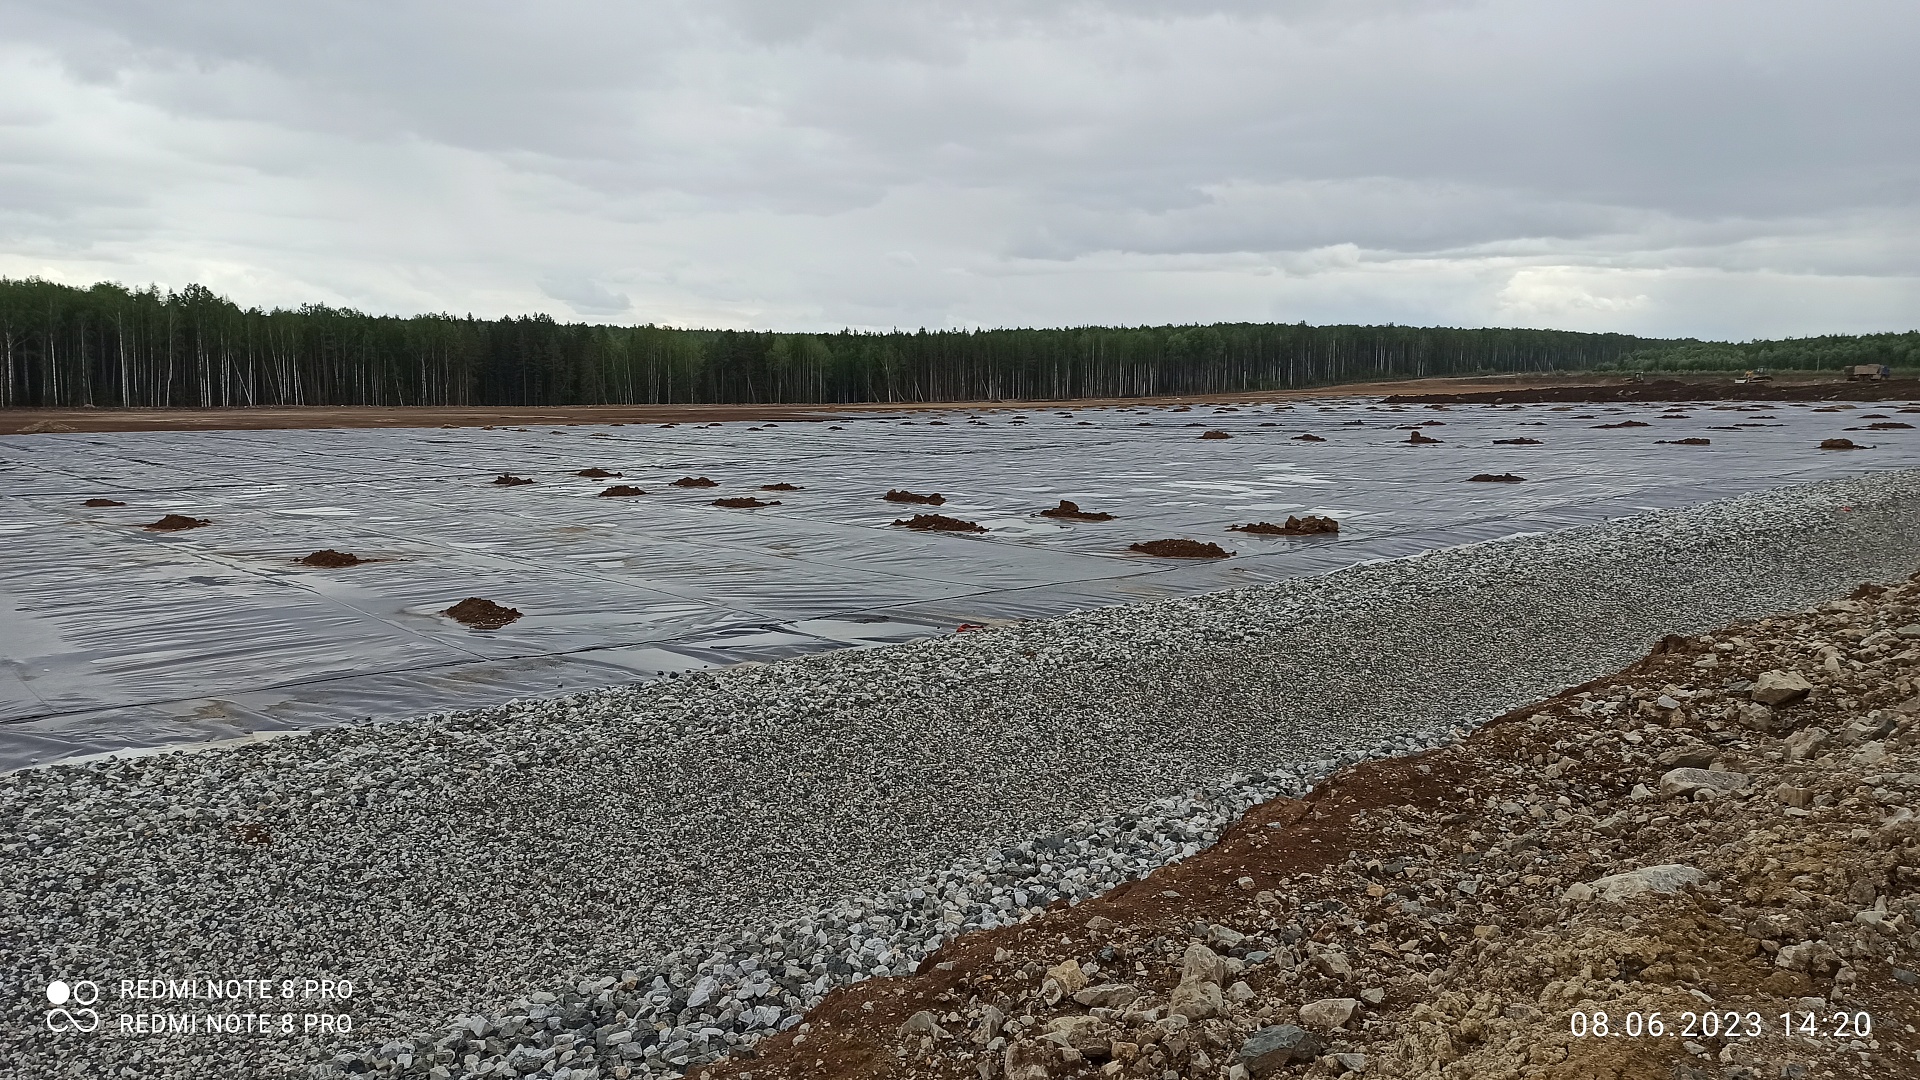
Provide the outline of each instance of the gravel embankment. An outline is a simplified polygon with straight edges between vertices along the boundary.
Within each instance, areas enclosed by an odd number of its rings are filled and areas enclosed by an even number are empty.
[[[1202,844],[1258,791],[1288,790],[1362,747],[1466,725],[1620,666],[1657,638],[1802,604],[1865,580],[1901,575],[1920,541],[1920,473],[1905,472],[1757,495],[1550,536],[1503,541],[1257,589],[1094,612],[955,638],[708,673],[672,682],[276,741],[240,749],[40,770],[0,778],[0,895],[9,899],[0,934],[18,994],[0,1038],[0,1058],[25,1075],[285,1074],[286,1065],[447,1026],[458,1015],[529,1016],[525,1028],[560,1026],[504,1006],[545,990],[613,996],[628,973],[641,996],[656,990],[669,1066],[782,1023],[838,979],[893,970],[994,902],[990,880],[929,905],[909,891],[956,861],[1033,882],[1026,904],[1092,893]],[[101,981],[184,976],[354,979],[351,1036],[120,1036],[117,1017],[151,1004],[106,1000],[107,1030],[86,1037],[47,1033],[35,989],[55,977]],[[673,1009],[700,986],[685,957],[828,910],[797,957],[731,953],[711,967],[765,993]],[[1261,778],[1172,805],[1237,773]],[[536,1069],[573,1070],[549,1040]],[[1004,917],[1018,917],[1020,897],[1004,885]],[[913,909],[876,910],[904,888]],[[563,1014],[569,1001],[527,1001]]]

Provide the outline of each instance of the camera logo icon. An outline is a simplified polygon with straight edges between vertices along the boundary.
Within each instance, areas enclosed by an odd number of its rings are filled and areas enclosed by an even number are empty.
[[[82,980],[72,984],[56,979],[47,985],[45,993],[51,1007],[45,1016],[48,1031],[90,1033],[100,1026],[100,1016],[90,1006],[98,1001],[100,991],[96,983]],[[69,1009],[69,1004],[79,1007]]]

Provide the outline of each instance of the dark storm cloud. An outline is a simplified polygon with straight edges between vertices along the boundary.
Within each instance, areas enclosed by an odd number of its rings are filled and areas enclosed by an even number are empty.
[[[1920,297],[1914,202],[1920,191],[1920,112],[1905,60],[1920,37],[1920,7],[1906,2],[1389,0],[1266,2],[791,2],[142,4],[113,0],[0,4],[9,33],[0,48],[0,272],[207,282],[257,302],[344,301],[379,310],[524,310],[734,325],[953,325],[1278,317],[1540,323],[1731,335],[1907,324]],[[1798,281],[1807,300],[1792,319],[1752,298],[1790,293]]]

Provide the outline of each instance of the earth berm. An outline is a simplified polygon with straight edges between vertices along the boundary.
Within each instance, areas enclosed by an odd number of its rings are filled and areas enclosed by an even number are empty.
[[[1207,851],[1077,905],[1057,904],[1035,920],[957,938],[906,977],[869,980],[834,991],[797,1026],[698,1073],[705,1080],[938,1077],[1031,1080],[1086,1076],[1260,1080],[1265,1077],[1599,1080],[1919,1077],[1920,828],[1911,806],[1920,790],[1920,574],[1889,589],[1867,584],[1845,599],[1695,637],[1670,637],[1635,666],[1505,715],[1449,748],[1345,768],[1304,797],[1259,804]]]

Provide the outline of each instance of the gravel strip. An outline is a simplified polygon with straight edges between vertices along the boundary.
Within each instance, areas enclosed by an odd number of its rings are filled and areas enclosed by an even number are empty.
[[[19,994],[0,1040],[0,1075],[98,1075],[109,1065],[140,1075],[218,1075],[332,1059],[335,1051],[445,1030],[451,1016],[526,1017],[552,1034],[581,1003],[528,991],[616,994],[624,972],[674,1037],[654,1055],[665,1068],[739,1036],[779,1025],[832,981],[909,962],[937,930],[910,887],[940,886],[940,932],[996,898],[949,896],[941,866],[976,866],[1035,881],[1027,901],[1094,891],[1202,842],[1255,794],[1287,789],[1388,739],[1415,745],[1623,665],[1658,637],[1801,605],[1864,580],[1901,575],[1919,541],[1920,473],[1902,472],[1754,495],[1549,536],[1513,539],[1254,589],[1093,612],[933,641],[705,673],[674,681],[214,751],[29,771],[0,778],[0,896],[10,898],[0,930],[10,975],[30,989],[52,980],[182,978],[353,979],[351,1034],[152,1036],[118,1033],[119,1016],[167,1004],[105,1000],[106,1029],[85,1037],[47,1032],[40,998]],[[672,1009],[676,993],[698,989],[692,958],[738,944],[743,927],[763,928],[763,958],[730,951],[710,967],[736,1008]],[[812,917],[815,946],[790,952],[772,929]],[[1034,836],[1071,844],[1040,859]],[[564,1068],[550,1038],[540,1069]]]

